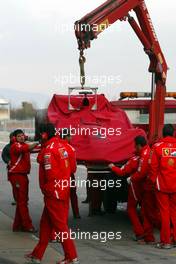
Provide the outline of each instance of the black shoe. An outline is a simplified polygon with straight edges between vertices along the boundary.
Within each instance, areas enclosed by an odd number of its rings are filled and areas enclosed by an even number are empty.
[[[172,246],[173,244],[173,247],[176,247],[176,242],[173,242]]]
[[[73,215],[74,219],[81,219],[81,216],[79,215],[74,215],[74,217]]]
[[[51,242],[49,243],[55,243],[59,242],[55,239],[53,239],[49,241]]]
[[[144,236],[135,236],[131,238],[133,239],[132,240],[137,242],[138,240],[143,239],[144,239]]]
[[[41,260],[37,259],[33,256],[32,255],[30,252],[29,254],[27,254],[24,256],[26,261],[25,264],[40,264],[41,262]]]
[[[146,244],[145,239],[144,241],[144,236],[136,236],[132,238],[134,239],[133,240],[137,242],[139,244]]]
[[[38,230],[34,228],[29,228],[31,229],[25,229],[21,230],[24,232],[31,233],[37,233],[38,231]]]

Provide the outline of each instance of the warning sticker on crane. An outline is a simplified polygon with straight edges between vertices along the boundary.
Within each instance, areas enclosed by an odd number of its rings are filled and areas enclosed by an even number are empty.
[[[102,32],[103,31],[107,28],[109,27],[109,21],[110,20],[106,19],[102,22],[101,23],[100,25],[99,23],[97,30],[98,28],[98,32]]]

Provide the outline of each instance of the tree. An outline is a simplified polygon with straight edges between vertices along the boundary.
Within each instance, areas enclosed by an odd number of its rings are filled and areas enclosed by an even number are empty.
[[[11,119],[16,119],[21,120],[30,119],[34,118],[36,113],[36,109],[34,107],[32,103],[28,102],[22,102],[22,107],[20,108],[15,109],[11,109]]]

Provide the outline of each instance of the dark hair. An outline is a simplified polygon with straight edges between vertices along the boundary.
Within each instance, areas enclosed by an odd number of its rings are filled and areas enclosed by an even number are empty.
[[[9,139],[11,139],[14,135],[14,131],[9,134]]]
[[[63,128],[62,130],[61,128],[60,137],[61,139],[65,139],[66,137],[70,137],[70,130],[67,128]]]
[[[138,145],[142,146],[143,148],[146,144],[147,146],[147,141],[144,136],[139,136],[135,137],[134,141],[135,139],[135,144]]]
[[[48,138],[49,139],[55,136],[56,131],[54,125],[51,123],[45,123],[41,124],[39,129],[41,134],[45,132],[46,134],[47,132]]]
[[[174,132],[174,128],[172,124],[166,124],[165,126],[164,124],[163,131],[163,137],[169,136],[173,136]]]
[[[44,132],[46,132],[46,123],[40,123],[39,128],[39,132],[40,134]]]
[[[13,132],[13,136],[15,136],[15,137],[19,134],[24,134],[24,131],[21,129],[17,129]]]

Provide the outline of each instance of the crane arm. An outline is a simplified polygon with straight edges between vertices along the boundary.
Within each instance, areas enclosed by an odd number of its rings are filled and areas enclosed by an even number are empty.
[[[130,0],[132,1],[124,0],[108,0],[93,11],[88,14],[85,16],[80,20],[75,22],[75,31],[77,39],[78,39],[79,49],[84,49],[90,47],[90,43],[93,39],[97,38],[98,35],[108,27],[118,20],[122,19],[127,15],[129,11],[133,9],[138,5],[140,1],[138,0]]]
[[[91,41],[97,38],[99,34],[109,27],[111,25],[117,21],[127,20],[141,42],[144,48],[144,50],[148,56],[150,61],[149,70],[152,74],[152,93],[149,125],[150,129],[150,136],[149,134],[150,141],[157,136],[161,136],[162,127],[164,122],[164,104],[166,89],[165,85],[166,83],[167,73],[168,67],[160,46],[147,8],[144,0],[107,0],[107,1],[81,19],[75,22],[75,33],[77,38],[78,44],[78,48],[83,55],[83,51],[91,46]],[[138,22],[130,15],[129,11],[135,11]]]
[[[93,11],[82,18],[82,19],[75,22],[75,32],[78,42],[78,49],[83,50],[90,47],[92,40],[97,38],[97,36],[111,25],[118,20],[123,20],[128,19],[128,21],[142,43],[144,47],[145,52],[148,54],[150,61],[149,71],[156,73],[158,78],[162,80],[163,83],[165,83],[168,68],[163,54],[160,47],[150,16],[145,3],[143,0],[108,0]],[[135,12],[138,19],[138,24],[134,18],[130,16],[129,12],[133,10]]]

